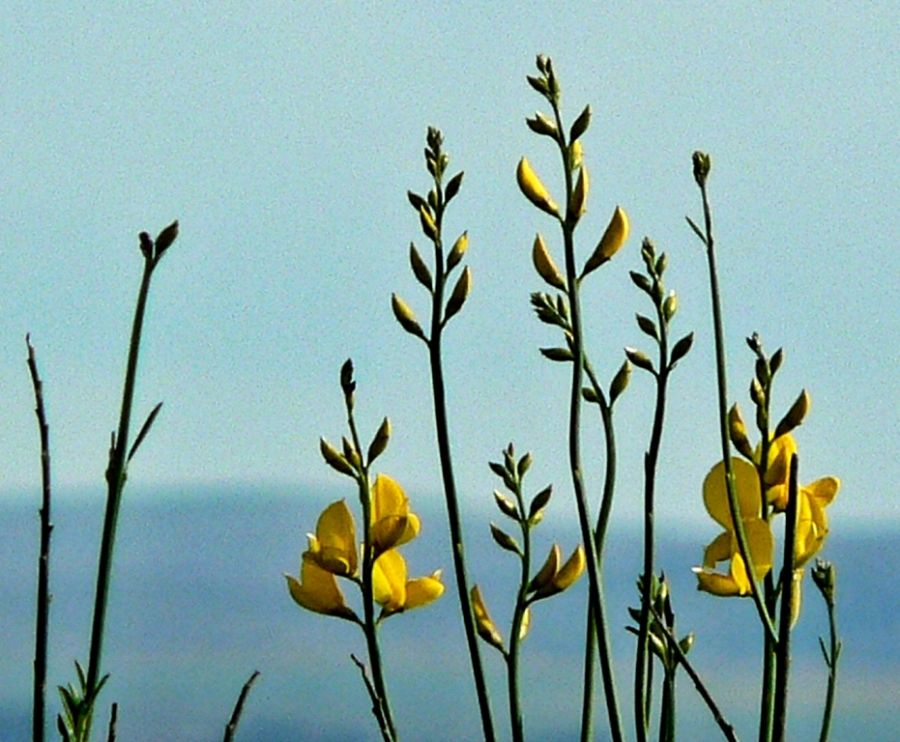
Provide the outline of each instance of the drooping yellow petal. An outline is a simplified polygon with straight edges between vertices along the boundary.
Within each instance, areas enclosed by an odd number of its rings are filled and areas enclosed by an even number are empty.
[[[437,570],[429,576],[416,578],[408,581],[406,585],[406,600],[405,609],[408,610],[424,606],[438,599],[443,593],[445,588],[441,580],[441,571]]]
[[[308,553],[318,564],[322,568],[336,575],[351,576],[356,573],[358,556],[354,522],[352,514],[344,499],[330,504],[321,514],[317,523],[315,537],[310,536],[310,548]]]
[[[386,615],[403,610],[407,597],[406,589],[407,583],[407,568],[404,558],[397,550],[391,549],[381,554],[374,562],[372,575],[374,600],[381,605]]]
[[[304,556],[301,563],[301,570],[300,581],[290,575],[285,575],[291,597],[301,606],[308,610],[327,615],[331,615],[350,620],[358,620],[354,611],[348,607],[335,577],[332,573],[323,569],[312,559],[308,556]]]
[[[733,552],[733,533],[730,531],[724,531],[711,542],[706,548],[704,552],[703,565],[706,568],[714,568],[717,563],[730,559]]]
[[[728,501],[724,462],[719,461],[709,472],[703,483],[703,493],[704,503],[710,516],[727,530],[733,530],[734,526]],[[761,500],[758,476],[754,466],[734,456],[731,460],[741,518],[758,517],[761,511]]]
[[[698,578],[698,589],[720,596],[742,596],[751,594],[751,587],[744,560],[741,556],[736,533],[732,531],[725,531],[705,548],[703,566],[693,569]],[[771,570],[774,556],[774,538],[768,523],[759,518],[750,518],[743,521],[756,579],[760,580]],[[728,574],[714,571],[717,563],[731,559]]]
[[[834,500],[840,487],[840,481],[837,477],[829,476],[817,480],[802,487],[802,491],[813,501],[823,508]]]
[[[372,488],[373,500],[373,514],[372,537],[376,552],[379,553],[408,542],[418,535],[420,528],[419,517],[410,512],[408,498],[400,485],[393,478],[379,473]]]

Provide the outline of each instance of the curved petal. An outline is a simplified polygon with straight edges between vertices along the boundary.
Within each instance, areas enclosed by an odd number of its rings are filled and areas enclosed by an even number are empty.
[[[314,561],[310,558],[305,556],[301,563],[301,573],[299,581],[291,575],[285,575],[291,596],[300,606],[315,612],[339,617],[351,620],[358,620],[354,611],[348,607],[335,577],[332,573],[323,569]]]
[[[727,530],[733,530],[733,522],[729,506],[726,486],[724,462],[719,461],[710,471],[703,482],[703,493],[704,503],[710,516]],[[759,516],[761,510],[761,501],[758,476],[755,467],[742,459],[734,457],[731,459],[735,480],[736,490],[741,514],[743,518]]]
[[[355,574],[357,569],[357,548],[353,516],[344,500],[339,500],[328,506],[322,513],[317,522],[315,539],[310,539],[310,553],[320,567],[336,575],[351,576]]]
[[[438,599],[443,593],[445,588],[440,579],[442,571],[438,570],[429,576],[416,578],[408,581],[406,584],[406,598],[405,609],[411,609],[424,606]]]
[[[735,581],[731,576],[700,568],[693,568],[698,580],[698,590],[704,591],[717,596],[727,597],[740,595],[739,589]]]
[[[837,477],[829,476],[817,480],[802,487],[802,491],[814,502],[823,508],[834,500],[840,487],[840,481]]]
[[[380,555],[374,562],[372,578],[373,582],[373,594],[375,601],[382,605],[384,612],[388,614],[403,610],[407,599],[406,591],[407,575],[407,567],[404,559],[398,551],[391,549]]]
[[[790,471],[790,463],[792,455],[797,452],[797,445],[792,435],[786,434],[774,440],[769,449],[768,463],[764,476],[767,500],[777,512],[782,512],[786,509],[789,495],[788,482]]]
[[[417,516],[410,512],[408,498],[399,483],[388,475],[379,473],[373,486],[373,539],[377,550],[385,550],[406,543],[418,535],[420,528],[420,522]]]
[[[718,562],[726,561],[732,556],[732,541],[733,537],[731,531],[724,531],[711,542],[704,551],[703,568],[714,568]]]
[[[789,478],[790,461],[793,454],[797,452],[797,443],[791,434],[784,434],[770,443],[768,460],[764,478],[765,483],[770,486],[782,484],[786,485]]]

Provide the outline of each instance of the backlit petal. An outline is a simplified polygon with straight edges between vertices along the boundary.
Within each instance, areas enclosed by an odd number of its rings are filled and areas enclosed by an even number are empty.
[[[407,599],[406,591],[407,575],[407,569],[405,561],[398,551],[391,549],[380,555],[375,561],[373,567],[373,593],[375,601],[382,605],[386,614],[394,613],[403,609]]]
[[[440,580],[441,572],[439,570],[429,576],[416,578],[408,581],[406,585],[406,602],[405,607],[407,610],[423,606],[428,604],[439,598],[443,593],[445,588],[443,584]]]
[[[331,504],[322,512],[317,523],[315,541],[318,547],[313,551],[313,543],[311,539],[311,554],[321,567],[336,575],[351,576],[356,573],[357,563],[357,548],[353,516],[344,499]]]
[[[729,506],[726,487],[724,462],[719,461],[709,472],[703,483],[703,495],[706,508],[711,517],[728,530],[733,530],[733,523]],[[761,510],[761,501],[758,476],[755,467],[742,459],[736,458],[731,459],[735,480],[736,491],[742,517],[757,517]]]
[[[292,598],[301,606],[312,611],[328,615],[332,615],[351,620],[357,620],[356,614],[348,606],[333,574],[319,567],[317,563],[308,557],[304,557],[301,563],[301,573],[299,581],[291,575],[285,575]]]

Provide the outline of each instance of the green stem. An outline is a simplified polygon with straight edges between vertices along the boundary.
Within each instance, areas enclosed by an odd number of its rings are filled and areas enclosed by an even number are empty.
[[[669,670],[667,669],[664,676],[659,738],[660,742],[674,742],[675,738],[675,726],[676,715],[675,692],[675,684],[676,670]]]
[[[598,402],[604,431],[606,460],[603,493],[600,510],[594,532],[594,542],[599,566],[602,564],[607,532],[612,510],[617,465],[616,444],[611,405],[608,401],[591,363],[585,355],[584,369]],[[604,614],[596,615],[593,603],[588,604],[587,621],[596,625],[587,629],[585,643],[584,678],[582,713],[582,740],[591,739],[593,706],[594,662],[593,652],[598,649],[600,657],[611,657],[611,650],[608,626]],[[608,667],[603,677],[612,678],[612,668]],[[599,584],[602,603],[602,571],[599,575]]]
[[[825,658],[828,668],[828,678],[825,707],[824,708],[819,742],[827,742],[829,736],[834,703],[837,675],[837,667],[841,650],[841,643],[838,637],[834,599],[827,599],[827,607],[829,619],[830,647],[830,654],[825,654]]]
[[[50,597],[49,588],[49,563],[51,534],[53,527],[51,521],[51,474],[49,440],[49,430],[44,407],[42,385],[30,339],[26,337],[28,355],[27,360],[35,398],[35,413],[37,418],[40,438],[42,485],[42,504],[39,512],[41,528],[38,567],[38,588],[37,595],[32,724],[34,742],[43,742],[45,735],[45,706]]]
[[[650,718],[648,666],[651,660],[648,656],[648,641],[650,617],[650,605],[652,598],[652,577],[654,573],[654,558],[655,480],[664,421],[669,370],[667,324],[660,300],[657,304],[657,318],[660,330],[659,355],[659,370],[656,376],[657,384],[656,404],[649,447],[644,459],[644,556],[641,607],[635,660],[634,695],[634,708],[637,742],[645,742],[649,731]],[[674,717],[674,696],[667,699],[667,687],[664,687],[663,706],[665,711],[667,700],[673,705],[672,713]],[[667,673],[663,683],[669,683],[669,677]],[[661,722],[661,732],[666,726]]]
[[[588,602],[583,670],[581,736],[580,742],[590,742],[593,738],[593,714],[595,667],[595,660],[597,648],[597,633],[596,622],[593,612],[593,602]]]
[[[523,552],[521,560],[521,574],[509,642],[509,650],[506,654],[510,719],[513,742],[524,742],[524,726],[520,696],[518,671],[521,640],[520,636],[525,614],[528,607],[527,586],[529,581],[531,549],[530,538],[530,525],[527,521],[525,504],[519,484],[515,492],[521,517],[520,523],[523,542]]]
[[[655,609],[651,605],[651,612],[657,623],[665,633],[669,641],[669,645],[676,655],[679,664],[683,666],[699,694],[707,706],[724,737],[730,742],[739,742],[733,727],[725,718],[699,674],[690,662],[675,636]]]
[[[599,654],[611,736],[614,742],[619,742],[623,739],[614,679],[611,653],[605,637],[606,625],[602,587],[598,558],[583,479],[580,445],[580,435],[581,391],[585,356],[581,320],[580,302],[574,248],[574,218],[559,219],[562,228],[564,243],[567,293],[571,318],[572,337],[571,346],[573,358],[570,394],[568,439],[569,461],[582,539],[586,557],[586,569],[589,580],[589,598],[593,605],[599,642]],[[572,174],[558,104],[554,99],[552,103],[559,136],[558,142],[565,172],[567,215],[573,191]]]
[[[364,615],[363,629],[366,639],[378,712],[375,717],[383,727],[382,732],[393,741],[398,738],[392,715],[383,672],[380,650],[377,635],[378,624],[375,615],[373,576],[375,556],[371,530],[372,518],[371,487],[369,479],[368,462],[363,462],[358,480],[360,501],[363,517],[363,545],[361,581]],[[349,429],[356,452],[362,457],[363,453],[353,413],[353,400],[352,393],[345,393],[345,401],[347,409]]]
[[[712,218],[705,181],[700,186],[703,202],[705,229],[704,241],[706,248],[709,269],[716,356],[718,399],[721,444],[729,507],[734,525],[740,554],[744,562],[751,588],[752,597],[761,621],[767,633],[774,642],[778,640],[771,617],[766,609],[757,579],[737,497],[731,454],[727,414],[728,416],[726,365],[723,324],[712,227]]]
[[[128,438],[143,323],[152,274],[159,258],[147,255],[144,259],[144,269],[136,306],[129,349],[118,429],[111,450],[106,476],[108,490],[105,516],[99,557],[86,688],[86,694],[89,704],[93,705],[99,682],[106,614],[119,509],[126,478]],[[87,718],[85,739],[90,737],[90,713]]]
[[[798,457],[794,453],[791,457],[788,501],[785,513],[786,518],[784,551],[781,581],[779,636],[776,658],[776,675],[774,689],[773,734],[773,742],[784,742],[786,729],[788,686],[790,663],[790,647],[793,599],[795,589],[794,560],[798,506]]]
[[[486,680],[481,658],[469,591],[464,551],[463,534],[450,446],[441,350],[443,300],[446,278],[445,265],[442,246],[441,231],[444,204],[443,193],[440,184],[436,183],[438,198],[436,213],[437,234],[434,240],[436,282],[432,300],[431,334],[427,342],[429,353],[436,431],[451,541],[455,579],[479,706],[485,742],[493,742],[495,735]]]

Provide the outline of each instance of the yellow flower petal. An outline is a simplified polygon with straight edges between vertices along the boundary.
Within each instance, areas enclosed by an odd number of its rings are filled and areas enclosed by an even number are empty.
[[[391,549],[380,555],[375,561],[373,567],[373,594],[375,601],[382,605],[386,615],[403,610],[407,597],[406,589],[407,581],[407,569],[405,561],[398,551]]]
[[[408,542],[418,535],[420,528],[419,517],[410,512],[408,498],[400,485],[393,478],[379,473],[372,488],[373,510],[372,538],[377,553]]]
[[[788,483],[791,458],[793,454],[797,452],[797,444],[792,435],[786,434],[772,441],[769,450],[768,462],[764,476],[767,489],[766,493],[767,501],[779,512],[783,512],[787,508],[788,494]]]
[[[344,499],[331,504],[322,512],[317,523],[315,537],[310,537],[310,556],[324,569],[336,575],[351,576],[356,573],[358,556],[354,522],[352,514]]]
[[[353,610],[348,607],[335,577],[332,573],[323,569],[308,556],[304,556],[301,563],[300,581],[290,575],[285,575],[291,596],[300,606],[315,612],[339,617],[351,620],[359,620]]]
[[[429,576],[416,578],[408,581],[406,585],[406,600],[405,609],[407,610],[424,606],[438,599],[443,593],[445,588],[440,579],[442,571],[438,570]]]
[[[733,530],[734,526],[729,506],[726,486],[724,462],[719,461],[709,472],[703,483],[703,493],[704,503],[710,516],[727,530]],[[759,517],[761,510],[761,501],[758,476],[754,466],[734,456],[731,460],[735,479],[736,491],[742,518]]]

